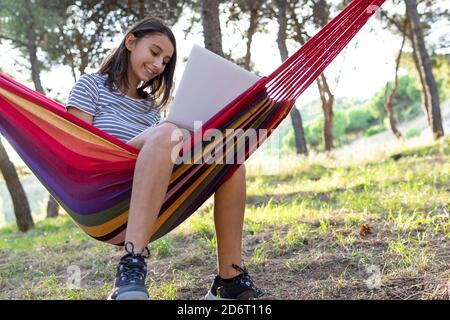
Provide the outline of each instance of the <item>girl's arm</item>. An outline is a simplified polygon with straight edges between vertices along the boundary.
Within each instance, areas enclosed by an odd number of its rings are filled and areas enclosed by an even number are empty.
[[[75,107],[70,106],[68,107],[67,108],[67,112],[72,114],[77,117],[89,123],[90,124],[92,124],[93,120],[93,116],[87,113],[82,111]]]

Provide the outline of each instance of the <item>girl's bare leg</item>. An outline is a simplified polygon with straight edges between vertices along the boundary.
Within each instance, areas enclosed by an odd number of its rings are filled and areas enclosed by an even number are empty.
[[[216,191],[214,201],[214,218],[217,241],[217,249],[218,267],[219,275],[223,278],[232,278],[240,273],[232,267],[232,264],[241,265],[242,244],[242,233],[245,209],[246,191],[245,165],[241,165],[229,179]]]
[[[178,142],[171,139],[173,131],[177,129],[175,125],[168,123],[163,123],[157,127],[151,128],[128,143],[140,150],[135,169],[128,223],[125,241],[131,241],[135,246],[135,252],[141,252],[148,243],[151,236],[151,232],[165,197],[173,167],[171,156]],[[241,165],[237,171],[216,191],[214,201],[214,219],[217,238],[217,254],[219,275],[224,278],[230,278],[238,274],[238,271],[232,268],[232,264],[241,265],[242,245],[242,232],[245,207],[246,191],[245,166]]]
[[[164,200],[173,168],[173,162],[171,158],[171,154],[179,141],[172,141],[172,132],[178,128],[174,125],[169,123],[163,123],[158,126],[151,128],[140,135],[131,140],[128,144],[140,149],[135,168],[128,222],[126,233],[125,242],[130,241],[134,244],[134,249],[136,253],[142,252],[147,245],[150,239],[153,227]]]

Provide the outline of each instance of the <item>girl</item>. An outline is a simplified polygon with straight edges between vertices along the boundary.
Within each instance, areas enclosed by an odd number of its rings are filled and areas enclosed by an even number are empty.
[[[135,147],[140,149],[135,168],[123,256],[118,263],[115,284],[109,299],[150,299],[144,283],[147,271],[145,259],[149,254],[148,244],[152,229],[165,197],[174,163],[171,158],[173,148],[179,147],[179,141],[171,141],[172,133],[178,129],[174,124],[167,122],[160,123],[160,110],[168,102],[173,84],[173,79],[177,56],[175,37],[169,28],[157,18],[146,18],[137,22],[129,29],[119,47],[112,51],[101,65],[98,72],[81,76],[70,93],[67,105],[67,111]],[[205,298],[249,299],[258,298],[265,294],[254,285],[247,271],[240,267],[243,220],[244,216],[246,192],[245,168],[243,164],[216,192],[214,198],[214,218],[217,241],[218,274]]]

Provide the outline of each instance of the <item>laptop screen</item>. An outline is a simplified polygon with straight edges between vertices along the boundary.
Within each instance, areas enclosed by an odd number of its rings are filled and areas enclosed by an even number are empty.
[[[203,124],[234,99],[257,82],[261,78],[256,75],[210,51],[197,45],[194,45],[189,56],[186,67],[171,106],[166,120],[174,123],[183,128],[194,131],[194,121],[201,121]]]

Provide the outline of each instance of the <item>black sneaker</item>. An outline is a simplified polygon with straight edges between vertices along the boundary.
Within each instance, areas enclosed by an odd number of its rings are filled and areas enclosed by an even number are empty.
[[[266,293],[256,287],[246,268],[242,268],[234,264],[232,266],[238,271],[242,273],[229,280],[224,280],[218,274],[214,280],[212,286],[210,290],[205,297],[206,300],[244,300],[259,299],[267,295]]]
[[[109,295],[108,300],[149,300],[149,295],[145,285],[145,280],[147,272],[147,266],[144,259],[148,258],[149,252],[148,248],[145,248],[147,253],[144,257],[141,252],[139,255],[134,252],[134,244],[128,241],[125,245],[125,249],[127,254],[122,257],[117,267],[116,277],[113,292]],[[131,244],[131,250],[127,249],[129,244]]]

